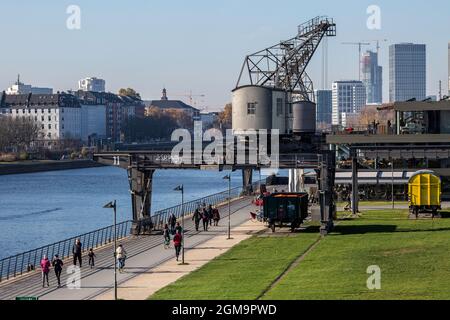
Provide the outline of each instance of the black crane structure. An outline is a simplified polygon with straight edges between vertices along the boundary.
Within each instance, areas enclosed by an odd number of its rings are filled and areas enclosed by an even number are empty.
[[[319,16],[300,25],[296,36],[247,56],[242,66],[238,81],[236,87],[240,87],[244,81],[252,85],[272,87],[282,89],[298,97],[303,101],[314,101],[314,89],[312,80],[307,74],[306,69],[324,37],[332,37],[336,36],[336,25],[331,17]]]
[[[331,18],[319,16],[299,26],[295,37],[247,56],[241,70],[237,86],[245,81],[244,72],[248,70],[248,79],[251,85],[270,87],[284,90],[291,95],[292,99],[298,99],[302,101],[314,101],[313,83],[306,72],[307,67],[324,36],[336,36],[336,25]],[[134,228],[134,234],[152,227],[151,218],[151,199],[153,175],[155,170],[168,169],[192,169],[239,170],[243,171],[243,188],[245,192],[251,192],[252,178],[252,171],[271,166],[262,161],[242,163],[234,161],[223,164],[219,161],[214,165],[203,161],[199,162],[194,161],[199,155],[192,155],[192,161],[181,161],[172,155],[170,150],[160,150],[152,151],[145,150],[141,151],[130,151],[99,153],[94,156],[94,160],[100,163],[122,167],[127,170],[132,200]],[[335,153],[331,151],[323,138],[312,133],[310,137],[300,141],[292,135],[289,146],[281,146],[277,166],[281,169],[312,169],[317,171],[319,196],[321,211],[321,234],[327,234],[333,226],[333,217],[336,209],[333,198],[333,189],[335,177]]]

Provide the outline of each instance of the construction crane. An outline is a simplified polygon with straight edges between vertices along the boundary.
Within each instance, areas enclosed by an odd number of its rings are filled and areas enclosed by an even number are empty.
[[[378,39],[374,40],[363,40],[366,41],[371,42],[375,42],[376,44],[377,55],[379,55],[380,49],[381,49],[380,42],[386,42],[389,40],[385,39]]]
[[[197,98],[202,98],[206,96],[205,94],[193,94],[191,90],[189,93],[181,94],[175,94],[172,96],[181,97],[185,97],[189,98],[190,103],[191,107],[193,105],[194,97]]]
[[[354,45],[358,46],[359,52],[358,61],[358,65],[359,75],[358,79],[361,80],[361,62],[360,62],[362,54],[362,47],[365,46],[369,46],[372,44],[368,42],[344,42],[341,44],[346,45]]]

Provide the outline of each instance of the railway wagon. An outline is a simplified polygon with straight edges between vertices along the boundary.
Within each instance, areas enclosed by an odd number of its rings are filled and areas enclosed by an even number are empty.
[[[264,197],[264,218],[268,223],[270,228],[274,233],[276,225],[282,226],[285,225],[289,225],[292,231],[299,227],[303,221],[308,215],[308,193],[275,193]]]
[[[440,177],[430,170],[421,170],[412,175],[409,180],[408,187],[409,205],[411,213],[417,215],[422,212],[432,212],[434,216],[441,207],[441,181]]]

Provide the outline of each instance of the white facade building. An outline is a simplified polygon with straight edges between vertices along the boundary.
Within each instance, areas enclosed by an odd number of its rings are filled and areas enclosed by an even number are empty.
[[[51,88],[37,87],[33,87],[32,85],[28,85],[21,82],[20,81],[20,77],[19,75],[17,80],[13,85],[6,89],[6,94],[10,95],[31,94],[29,93],[36,94],[53,94],[53,89]]]
[[[81,139],[81,107],[77,100],[74,96],[66,94],[36,95],[21,94],[19,95],[5,95],[3,104],[0,111],[1,114],[15,118],[20,117],[25,117],[30,119],[39,124],[41,130],[40,135],[40,139],[49,142],[64,139]]]
[[[99,138],[106,138],[106,105],[85,105],[81,104],[81,138],[84,142],[88,141],[90,136],[95,135]]]
[[[83,79],[79,80],[78,85],[79,90],[85,91],[98,92],[105,92],[105,80],[94,77],[90,77]]]
[[[366,89],[362,81],[337,81],[333,83],[332,90],[332,124],[335,125],[347,126],[347,120],[360,111],[366,105]]]

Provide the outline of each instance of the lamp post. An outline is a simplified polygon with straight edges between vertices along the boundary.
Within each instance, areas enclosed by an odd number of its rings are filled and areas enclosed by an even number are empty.
[[[230,174],[222,178],[225,180],[228,180],[228,236],[227,240],[233,239],[231,237],[231,174]]]
[[[113,209],[114,213],[114,219],[113,217],[114,223],[114,227],[113,225],[114,231],[113,235],[114,239],[114,300],[117,300],[117,258],[116,254],[117,246],[117,240],[116,229],[117,231],[116,225],[117,227],[116,210],[117,206],[116,204],[116,200],[113,201],[103,206],[103,208],[112,209]]]
[[[181,203],[182,208],[181,212],[182,224],[182,261],[181,265],[185,265],[185,235],[184,216],[184,185],[180,185],[173,190],[176,191],[181,191],[181,195],[182,205]]]
[[[395,209],[395,205],[394,190],[394,162],[392,158],[391,164],[390,162],[391,166],[392,179],[391,182],[392,182],[391,189],[392,205],[392,209]]]

